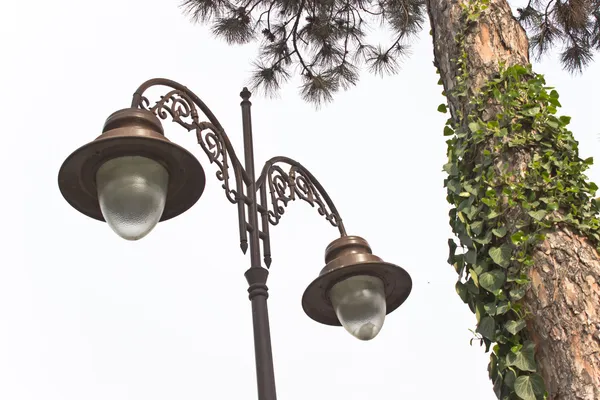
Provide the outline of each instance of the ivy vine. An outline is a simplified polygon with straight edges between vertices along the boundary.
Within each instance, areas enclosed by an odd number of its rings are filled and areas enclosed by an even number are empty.
[[[449,239],[449,262],[460,276],[456,284],[456,292],[477,316],[476,339],[491,352],[488,370],[498,399],[540,400],[548,396],[535,361],[535,346],[524,330],[528,313],[522,302],[529,284],[528,269],[533,264],[532,251],[545,237],[545,233],[558,224],[565,224],[587,237],[598,247],[600,242],[599,204],[593,199],[598,186],[588,181],[584,173],[593,162],[592,158],[582,160],[578,154],[578,144],[567,127],[571,117],[555,115],[560,105],[558,93],[546,84],[543,76],[533,72],[530,65],[499,66],[499,73],[487,82],[478,93],[470,93],[465,37],[472,25],[488,7],[489,0],[470,0],[463,5],[462,30],[455,38],[459,48],[457,84],[449,95],[466,100],[466,115],[457,109],[458,122],[450,117],[444,129],[444,135],[451,137],[447,141],[448,162],[443,167],[449,176],[445,180],[448,201],[453,207],[450,212],[450,225],[459,242]],[[447,112],[446,104],[437,107],[440,112]]]

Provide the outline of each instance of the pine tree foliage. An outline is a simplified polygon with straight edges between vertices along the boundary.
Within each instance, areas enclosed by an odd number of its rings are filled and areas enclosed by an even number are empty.
[[[530,49],[533,56],[537,59],[559,44],[562,48],[560,59],[564,68],[571,72],[581,72],[592,61],[594,52],[600,50],[600,0],[530,0],[525,7],[517,9],[518,14],[517,18],[528,32],[530,41]]]
[[[255,39],[261,40],[260,55],[255,63],[250,85],[272,96],[291,76],[293,72],[299,71],[302,80],[301,95],[305,100],[317,104],[332,100],[334,92],[354,86],[358,80],[360,68],[365,65],[373,72],[379,74],[397,73],[401,58],[406,55],[409,42],[422,28],[426,17],[425,0],[381,0],[377,1],[359,0],[187,0],[183,3],[184,11],[199,23],[210,23],[214,34],[232,44],[243,44]],[[372,26],[379,26],[394,35],[387,45],[368,43],[367,33]]]
[[[361,67],[366,66],[370,72],[383,75],[397,73],[403,57],[408,54],[409,44],[422,29],[426,18],[426,0],[183,0],[182,8],[195,22],[210,24],[214,34],[232,44],[244,44],[254,40],[260,40],[259,56],[255,61],[250,83],[254,90],[259,90],[269,96],[276,94],[279,88],[295,73],[299,73],[303,81],[299,92],[305,100],[317,105],[332,100],[335,92],[356,85]],[[592,61],[594,52],[600,50],[600,0],[530,0],[525,7],[517,9],[517,18],[529,33],[532,55],[538,58],[557,46],[561,46],[560,60],[566,70],[580,72]],[[387,44],[372,43],[368,34],[374,26],[392,34],[391,40]]]

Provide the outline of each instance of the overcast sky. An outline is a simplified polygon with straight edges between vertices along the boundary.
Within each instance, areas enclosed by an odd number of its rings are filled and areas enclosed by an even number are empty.
[[[2,217],[0,268],[0,398],[4,400],[135,400],[256,399],[251,313],[243,273],[249,265],[237,246],[237,209],[228,202],[206,157],[195,143],[195,136],[165,121],[166,135],[196,154],[207,172],[207,187],[201,200],[185,214],[162,224],[140,242],[120,240],[106,225],[83,216],[65,203],[56,185],[59,166],[72,151],[99,135],[106,116],[129,105],[132,92],[147,78],[162,77],[177,80],[194,90],[217,115],[237,149],[242,149],[239,90],[246,84],[256,47],[228,47],[182,16],[176,0],[30,1],[4,1],[0,10],[0,97],[2,121]],[[382,79],[364,74],[358,86],[336,96],[335,102],[319,111],[299,100],[296,80],[286,87],[277,100],[252,97],[257,169],[271,156],[285,155],[301,161],[323,183],[343,216],[348,232],[366,238],[378,256],[402,266],[413,276],[414,288],[407,302],[387,318],[381,334],[371,342],[360,342],[340,328],[319,325],[304,315],[300,302],[303,291],[323,266],[324,247],[336,237],[336,230],[305,203],[291,204],[279,225],[271,229],[273,258],[269,301],[278,396],[281,400],[328,399],[431,399],[494,400],[486,369],[488,358],[481,348],[468,346],[475,318],[454,292],[455,272],[446,262],[449,232],[442,167],[445,162],[444,117],[435,110],[443,100],[432,63],[432,50],[427,26],[398,76]],[[551,59],[535,67],[560,91],[564,114],[571,115],[582,156],[600,156],[598,118],[599,62],[581,76],[570,77]],[[589,175],[599,182],[600,169],[594,165]]]

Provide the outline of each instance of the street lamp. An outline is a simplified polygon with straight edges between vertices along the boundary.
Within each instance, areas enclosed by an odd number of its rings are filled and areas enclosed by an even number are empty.
[[[266,283],[271,260],[269,224],[277,225],[289,202],[298,199],[306,201],[339,230],[340,237],[327,246],[325,253],[325,266],[303,294],[302,307],[310,318],[325,325],[342,326],[360,340],[370,340],[380,332],[386,315],[400,306],[409,295],[412,285],[411,277],[405,270],[374,255],[367,241],[357,236],[348,236],[339,213],[329,196],[315,177],[299,163],[286,157],[275,157],[266,162],[257,179],[255,175],[249,92],[245,87],[241,93],[244,146],[244,165],[240,162],[221,124],[203,101],[186,87],[172,80],[154,79],[143,83],[134,94],[131,107],[117,111],[107,118],[101,136],[72,153],[61,166],[58,179],[61,192],[70,205],[91,218],[106,222],[118,235],[128,240],[137,240],[148,234],[157,223],[175,217],[193,206],[203,193],[205,182],[204,169],[190,152],[166,139],[160,120],[169,118],[189,131],[195,131],[199,143],[211,162],[217,165],[217,175],[229,201],[238,207],[240,247],[245,254],[250,247],[250,268],[245,272],[252,309],[259,400],[275,400],[276,396],[267,304],[268,290]],[[143,94],[154,85],[170,88],[153,106]],[[205,115],[208,121],[200,121],[199,111]],[[290,167],[286,173],[281,165]]]

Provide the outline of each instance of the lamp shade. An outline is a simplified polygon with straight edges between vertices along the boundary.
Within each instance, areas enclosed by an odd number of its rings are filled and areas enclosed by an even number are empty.
[[[97,175],[101,167],[110,160],[126,157],[141,157],[152,160],[164,167],[168,175],[168,182],[166,200],[160,221],[165,221],[182,213],[194,205],[201,195],[205,186],[205,175],[202,167],[194,155],[182,147],[169,141],[164,135],[162,125],[156,116],[149,111],[133,108],[128,108],[116,112],[109,116],[104,125],[103,132],[98,138],[76,150],[65,160],[60,169],[58,178],[60,191],[69,204],[82,213],[97,220],[104,221],[98,198]]]
[[[316,321],[327,325],[338,326],[342,325],[336,314],[335,308],[332,302],[332,288],[338,284],[352,288],[364,283],[370,279],[352,279],[357,282],[348,282],[344,285],[343,281],[353,277],[373,277],[372,282],[367,282],[372,290],[372,297],[377,297],[378,283],[380,281],[383,287],[383,295],[385,299],[385,313],[389,314],[400,306],[408,297],[412,288],[412,281],[410,275],[402,268],[393,264],[385,262],[373,254],[367,241],[357,236],[344,236],[332,242],[327,248],[325,254],[326,265],[321,271],[319,276],[305,290],[302,300],[303,309],[309,317]],[[339,306],[343,301],[343,295],[335,293],[339,312]],[[341,292],[337,288],[336,292]]]

